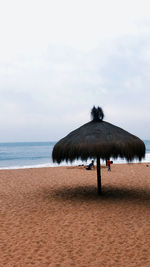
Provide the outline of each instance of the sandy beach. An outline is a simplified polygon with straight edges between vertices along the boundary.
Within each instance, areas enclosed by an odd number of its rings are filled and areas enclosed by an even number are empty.
[[[102,185],[103,195],[97,196],[97,185],[96,170],[87,171],[82,167],[65,167],[13,170],[0,170],[0,267],[6,266],[15,267],[34,266],[38,267],[51,266],[61,267],[66,266],[88,267],[92,266],[96,267],[105,266],[124,267],[131,266],[140,267],[149,266],[150,256],[150,164],[120,164],[112,165],[112,171],[108,172],[105,166],[102,167]]]

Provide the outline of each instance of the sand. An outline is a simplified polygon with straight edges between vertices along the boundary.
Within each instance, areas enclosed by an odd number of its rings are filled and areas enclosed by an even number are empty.
[[[11,170],[0,170],[0,267],[6,266],[15,267],[34,266],[38,267],[51,266],[75,266],[79,267],[122,266],[146,266],[150,266],[150,193],[150,165],[146,167],[147,164],[121,164],[119,165],[112,165],[112,171],[109,173],[105,167],[102,168],[102,180],[103,192],[102,196],[97,196],[96,170],[87,171],[82,167],[66,167],[33,169]]]

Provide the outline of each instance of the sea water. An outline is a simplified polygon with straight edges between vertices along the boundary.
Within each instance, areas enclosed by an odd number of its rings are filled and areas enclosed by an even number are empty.
[[[55,144],[55,142],[18,142],[16,143],[0,143],[0,169],[14,169],[21,168],[40,167],[53,166],[52,159],[52,150]]]
[[[59,166],[58,164],[54,164],[52,160],[52,151],[54,146],[56,142],[19,142],[15,143],[0,143],[0,169],[10,169],[29,168],[48,167],[52,167]],[[146,146],[146,154],[145,159],[141,161],[143,162],[150,162],[150,140],[144,140],[144,142]],[[80,160],[77,161],[77,160],[72,163],[74,165],[87,164],[90,160],[86,162],[84,160],[84,162]],[[114,163],[125,163],[126,161],[122,159],[118,158],[119,159],[115,160],[112,159]],[[62,165],[68,165],[66,164],[68,163],[64,162],[60,164]],[[135,161],[133,162],[137,162],[139,161]]]

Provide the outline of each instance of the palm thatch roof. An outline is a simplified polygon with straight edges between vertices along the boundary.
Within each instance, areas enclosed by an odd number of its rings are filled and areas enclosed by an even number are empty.
[[[132,161],[134,158],[140,161],[145,155],[145,147],[144,142],[137,137],[122,129],[103,120],[104,115],[101,108],[96,109],[95,106],[92,111],[93,120],[85,124],[77,129],[73,131],[63,138],[58,142],[56,144],[53,149],[52,155],[53,161],[59,163],[64,160],[68,162],[68,161],[72,162],[76,159],[86,160],[89,158],[96,158],[98,157],[102,159],[115,158],[119,157],[124,158],[128,161]]]

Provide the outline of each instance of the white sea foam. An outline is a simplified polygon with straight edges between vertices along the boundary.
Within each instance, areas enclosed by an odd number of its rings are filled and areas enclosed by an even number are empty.
[[[29,165],[19,166],[15,166],[5,167],[1,167],[0,170],[8,170],[13,169],[11,170],[16,169],[24,169],[28,168],[26,169],[31,168],[40,168],[53,167],[57,167],[57,164],[49,163],[45,163],[43,164]]]

